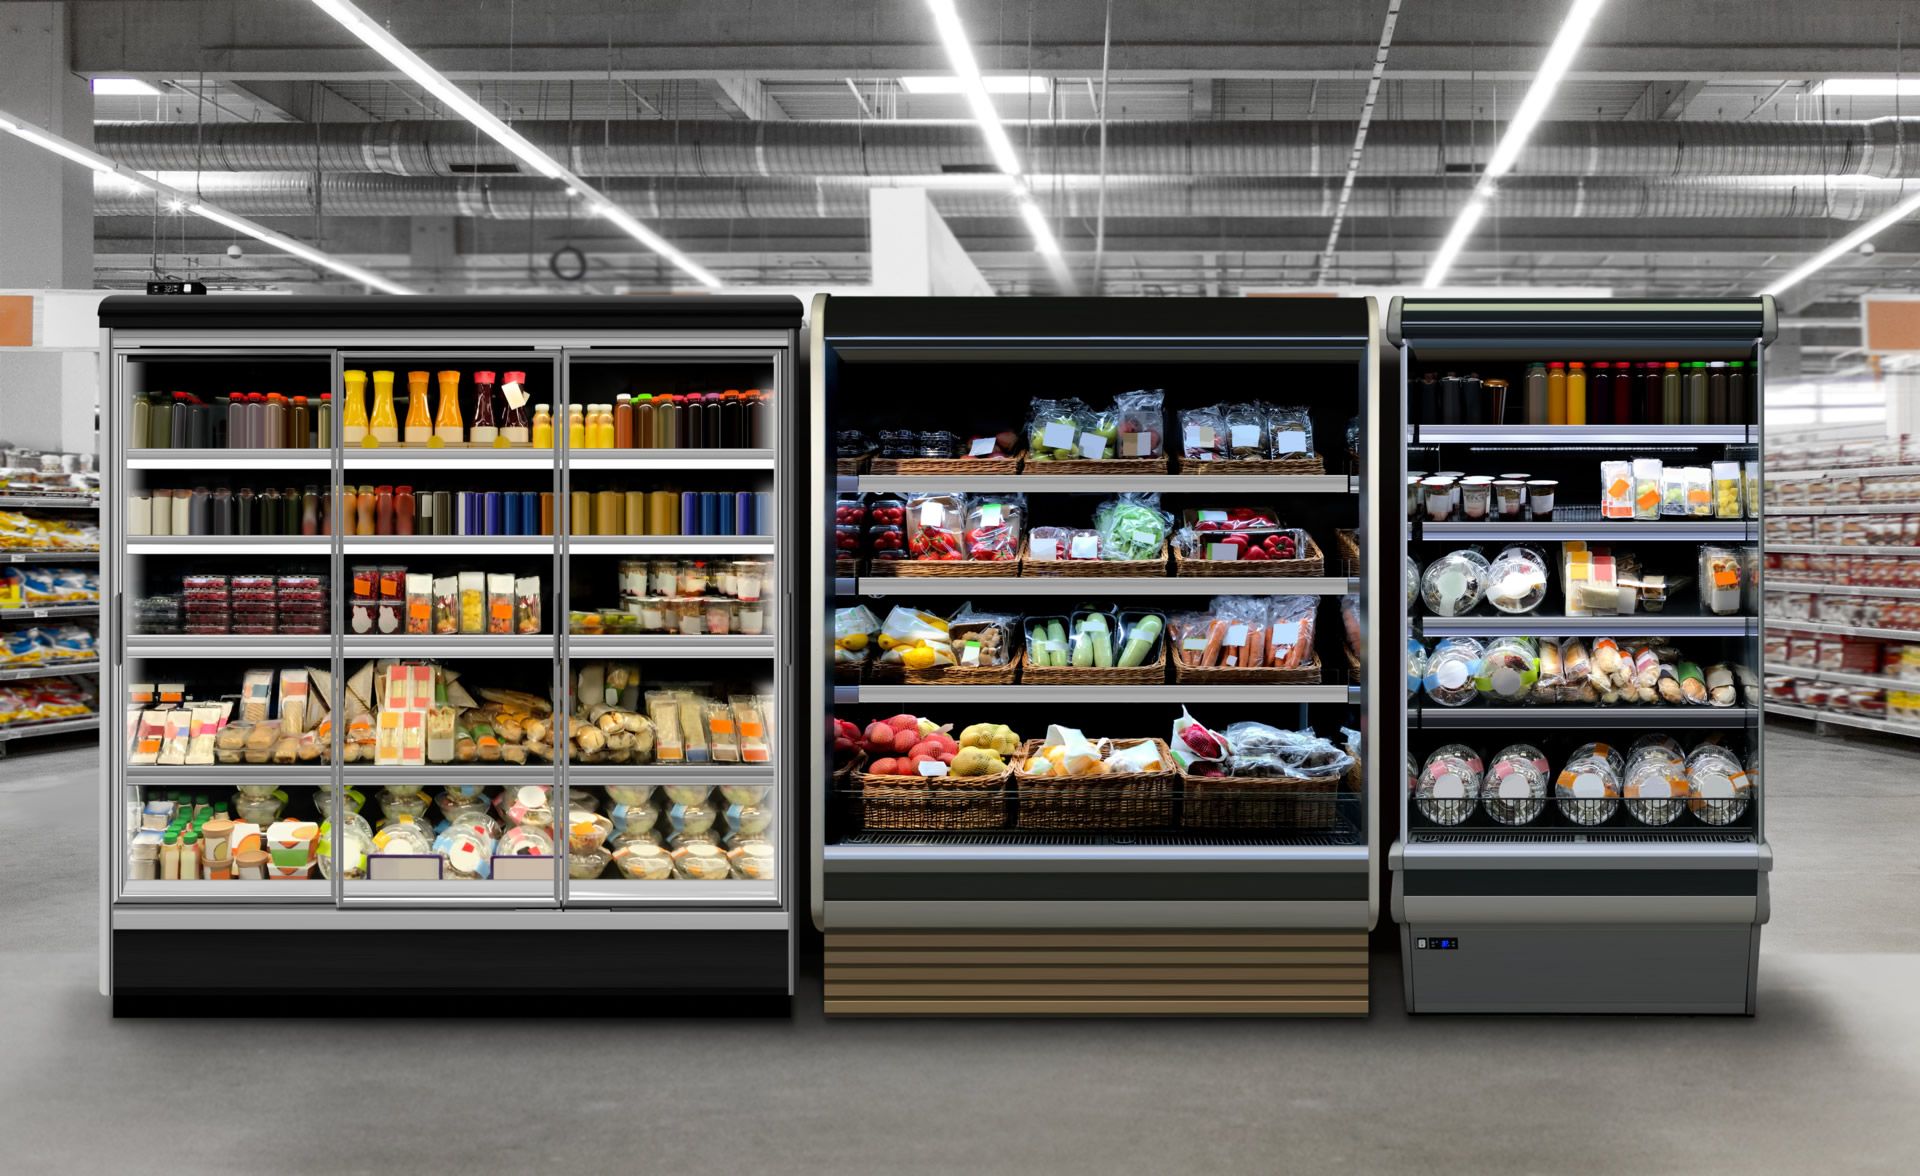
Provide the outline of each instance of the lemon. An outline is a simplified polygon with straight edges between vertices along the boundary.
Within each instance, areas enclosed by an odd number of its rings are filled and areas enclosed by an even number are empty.
[[[852,633],[843,638],[840,643],[841,647],[850,651],[860,651],[866,649],[868,642],[868,635],[864,633]]]
[[[910,669],[923,669],[930,668],[935,664],[936,656],[933,650],[923,647],[907,650],[903,655],[903,664]]]

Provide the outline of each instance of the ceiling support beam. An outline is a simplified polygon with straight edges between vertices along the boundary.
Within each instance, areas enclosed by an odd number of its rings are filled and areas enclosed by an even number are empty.
[[[1670,121],[1681,117],[1690,103],[1704,88],[1706,83],[1700,80],[1684,81],[1651,81],[1641,96],[1623,117],[1623,121],[1649,120]]]
[[[777,100],[768,94],[764,85],[759,79],[745,76],[724,76],[712,79],[714,101],[735,118],[751,121],[784,120],[789,117]]]

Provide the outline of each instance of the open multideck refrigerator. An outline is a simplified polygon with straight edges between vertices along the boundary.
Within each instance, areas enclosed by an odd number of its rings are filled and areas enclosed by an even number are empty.
[[[108,298],[105,302],[105,561],[110,604],[103,611],[102,988],[120,1010],[193,1011],[204,994],[247,992],[268,1017],[325,1006],[402,1011],[369,997],[660,997],[632,1009],[784,1007],[792,992],[791,732],[781,720],[791,659],[788,440],[800,304],[789,298],[231,298]]]
[[[1380,468],[1376,306],[1369,300],[901,299],[832,296],[815,300],[811,316],[810,672],[823,705],[811,711],[812,914],[825,936],[826,1010],[838,1014],[1359,1014],[1367,1009],[1366,941],[1378,910],[1375,692],[1379,691],[1370,486],[1361,469]]]
[[[1387,337],[1400,348],[1406,501],[1399,513],[1407,589],[1399,635],[1406,643],[1406,686],[1385,701],[1406,735],[1400,836],[1389,852],[1408,1006],[1413,1012],[1606,1012],[1751,1013],[1772,856],[1764,832],[1760,619],[1760,388],[1775,315],[1772,301],[1480,301],[1406,299],[1391,303]]]

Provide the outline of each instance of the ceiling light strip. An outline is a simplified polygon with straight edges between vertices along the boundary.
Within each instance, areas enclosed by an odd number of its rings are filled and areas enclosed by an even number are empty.
[[[149,192],[176,211],[186,211],[243,234],[311,264],[388,294],[411,295],[417,291],[323,252],[237,214],[230,213],[183,190],[115,162],[83,146],[35,126],[5,112],[0,112],[0,130],[104,175],[113,176],[133,190]]]
[[[1761,295],[1778,295],[1870,240],[1889,227],[1920,212],[1920,192],[1916,192],[1865,224],[1837,240],[1805,262],[1760,291]]]
[[[1022,216],[1032,236],[1036,248],[1063,289],[1069,293],[1076,292],[1074,279],[1051,227],[1024,179],[1022,165],[989,95],[970,42],[952,0],[926,0],[953,73],[997,168],[1005,175],[1013,178],[1013,193]]]
[[[588,210],[603,218],[706,287],[718,290],[721,279],[623,210],[613,200],[524,137],[431,66],[349,0],[311,0],[318,7],[389,62],[540,175],[566,184],[570,194],[583,199]]]
[[[1430,267],[1423,284],[1428,287],[1440,285],[1497,191],[1497,181],[1510,172],[1571,66],[1605,0],[1574,0],[1527,92],[1487,162],[1472,197],[1460,213]]]
[[[1321,256],[1316,282],[1323,285],[1327,282],[1334,263],[1335,250],[1349,205],[1365,143],[1377,101],[1402,0],[1390,0],[1377,49],[1370,80],[1361,112],[1342,187],[1338,197],[1327,241]]]

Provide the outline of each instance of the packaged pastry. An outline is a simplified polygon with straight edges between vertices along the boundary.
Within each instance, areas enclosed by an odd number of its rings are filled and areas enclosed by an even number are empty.
[[[747,695],[731,695],[727,701],[733,713],[739,749],[739,762],[746,764],[765,764],[771,762],[770,739],[765,708],[760,697]]]
[[[1477,607],[1485,595],[1490,575],[1490,564],[1479,552],[1471,549],[1460,549],[1443,555],[1427,566],[1421,577],[1421,596],[1429,611],[1437,616],[1448,617],[1465,615]]]
[[[1485,595],[1488,602],[1498,611],[1508,614],[1522,614],[1532,612],[1544,601],[1547,589],[1547,568],[1543,557],[1527,548],[1515,546],[1502,550],[1490,564]]]
[[[1532,744],[1517,743],[1501,749],[1490,762],[1481,784],[1480,797],[1481,805],[1494,820],[1505,825],[1522,825],[1536,820],[1544,809],[1548,793],[1550,766],[1545,754]]]
[[[1440,640],[1428,657],[1424,686],[1428,697],[1440,705],[1454,707],[1466,705],[1474,700],[1478,693],[1475,680],[1485,650],[1477,640],[1465,637],[1447,637]]]
[[[1462,745],[1454,744],[1438,749],[1428,756],[1415,782],[1414,801],[1420,813],[1438,825],[1457,825],[1469,819],[1477,805],[1481,786],[1481,763],[1477,755]]]
[[[1491,701],[1509,704],[1521,703],[1529,699],[1540,672],[1538,647],[1534,638],[1522,636],[1504,635],[1494,639],[1486,648],[1475,676],[1476,690]]]
[[[1703,611],[1715,615],[1737,615],[1741,608],[1743,581],[1742,565],[1737,550],[1703,544],[1699,554],[1699,586]]]
[[[1716,664],[1706,667],[1704,674],[1708,705],[1716,707],[1731,707],[1737,704],[1737,695],[1735,676],[1726,664]]]
[[[1539,641],[1539,674],[1534,686],[1531,701],[1544,704],[1563,701],[1564,677],[1560,647],[1552,638]]]

